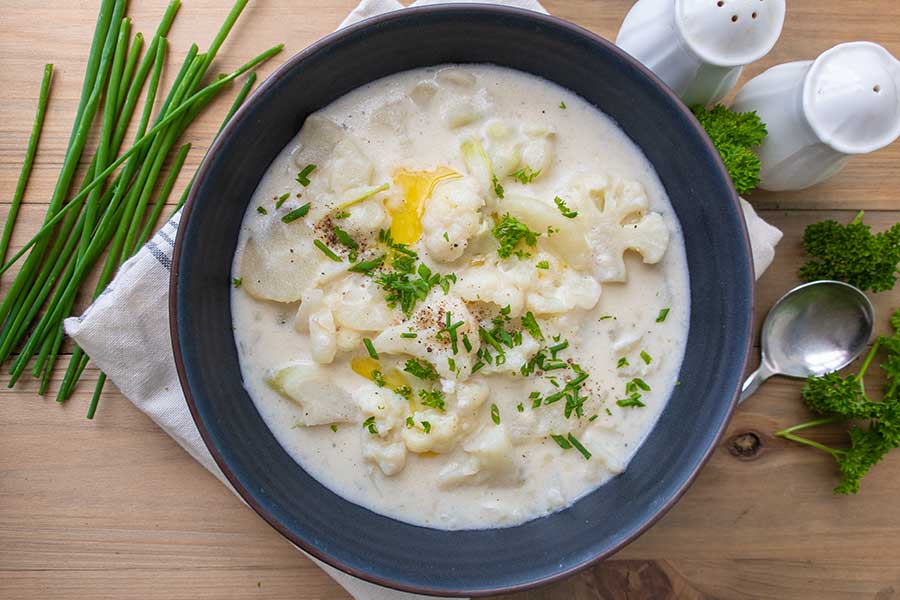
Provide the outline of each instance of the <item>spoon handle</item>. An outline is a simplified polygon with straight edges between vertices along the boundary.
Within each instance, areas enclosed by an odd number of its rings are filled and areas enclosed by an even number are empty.
[[[758,389],[761,384],[774,374],[767,364],[763,361],[757,370],[752,373],[745,381],[742,386],[740,395],[738,401],[738,405],[744,401]]]

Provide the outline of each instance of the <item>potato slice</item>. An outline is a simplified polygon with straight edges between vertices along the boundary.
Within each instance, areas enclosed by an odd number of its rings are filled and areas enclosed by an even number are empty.
[[[304,426],[312,426],[352,422],[358,420],[358,410],[350,394],[332,382],[328,371],[314,363],[302,361],[282,367],[271,373],[266,382],[273,389],[299,406],[302,413],[297,422]]]

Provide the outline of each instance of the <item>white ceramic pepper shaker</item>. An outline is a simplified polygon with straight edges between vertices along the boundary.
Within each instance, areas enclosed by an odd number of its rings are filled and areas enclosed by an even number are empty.
[[[616,44],[639,60],[664,81],[688,105],[709,105],[719,100],[735,85],[744,65],[764,57],[775,44],[781,32],[785,14],[785,0],[638,0],[627,15],[618,34]]]
[[[823,181],[837,173],[853,155],[869,153],[888,145],[900,135],[900,62],[882,47],[870,42],[852,42],[838,45],[823,53],[814,61],[791,62],[771,68],[747,83],[738,94],[732,108],[738,111],[756,111],[767,127],[768,135],[757,151],[762,164],[759,188],[775,191],[802,189]]]

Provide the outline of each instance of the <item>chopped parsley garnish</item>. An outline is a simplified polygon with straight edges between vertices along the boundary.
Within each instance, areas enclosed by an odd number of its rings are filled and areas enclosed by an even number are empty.
[[[369,338],[364,338],[363,341],[365,347],[370,357],[378,361],[379,356],[372,342]]]
[[[279,209],[289,197],[290,196],[290,192],[289,192],[282,194],[277,200],[275,206],[276,209]]]
[[[565,110],[567,107],[564,101],[561,101],[559,105],[559,108]]]
[[[564,436],[556,434],[551,434],[551,438],[564,450],[572,449],[572,445],[568,442]]]
[[[663,322],[665,321],[668,314],[669,314],[670,308],[664,308],[662,309],[661,309],[656,319],[657,324],[658,323]]]
[[[406,333],[401,333],[400,336],[401,338],[412,339],[417,338],[417,333],[411,332],[404,332]]]
[[[498,254],[501,258],[507,258],[514,254],[521,259],[529,257],[531,255],[525,251],[515,249],[521,243],[533,248],[537,243],[537,238],[540,234],[531,230],[522,222],[506,213],[493,229],[492,233],[499,243]]]
[[[242,284],[242,278],[233,278],[232,281],[232,285],[236,288],[240,288]]]
[[[408,416],[405,421],[407,429],[413,428],[415,425],[413,418],[410,416]]]
[[[257,208],[256,209],[259,214],[263,215],[267,215],[268,213],[268,211],[262,206],[257,206]]]
[[[445,241],[450,242],[449,236],[448,232],[444,231],[442,236]]]
[[[603,408],[608,416],[612,416],[612,414],[611,410],[607,407]]]
[[[422,405],[444,411],[445,409],[445,398],[443,393],[439,390],[429,390],[421,389],[418,394]]]
[[[349,212],[343,209],[341,209],[334,214],[334,219],[337,220],[341,220],[346,219],[350,216]]]
[[[355,250],[359,248],[359,244],[345,231],[339,227],[335,226],[333,230],[336,237],[340,243],[349,248]]]
[[[305,216],[309,212],[311,204],[307,203],[300,207],[291,211],[282,217],[282,222],[289,223],[298,219]]]
[[[411,358],[406,362],[403,370],[420,379],[428,381],[429,380],[433,381],[439,379],[439,375],[432,364],[426,361],[420,360],[415,358]]]
[[[518,412],[524,412],[524,407],[523,403],[520,402],[516,407]]]
[[[448,363],[448,370],[452,372],[456,371],[457,369],[455,361],[452,357],[448,357],[447,361]]]
[[[499,425],[501,421],[500,418],[500,413],[499,409],[495,403],[492,403],[490,411],[491,413],[491,418],[495,425]]]
[[[450,284],[456,281],[456,274],[447,274],[433,273],[429,267],[423,263],[415,264],[419,254],[408,248],[406,244],[394,242],[388,230],[380,230],[379,235],[379,241],[391,248],[394,252],[391,262],[392,272],[384,273],[375,280],[385,293],[385,299],[390,309],[399,306],[407,317],[411,316],[417,302],[426,298],[429,291],[436,286],[440,286],[445,293],[449,292]]]
[[[628,398],[617,400],[616,404],[621,407],[643,407],[647,406],[641,401],[641,395],[637,393],[632,393]]]
[[[379,387],[385,387],[386,383],[384,379],[383,375],[380,370],[373,370],[371,373],[372,381]]]
[[[579,441],[572,433],[568,433],[568,440],[571,445],[581,453],[585,460],[589,460],[592,455]]]
[[[412,390],[409,385],[402,385],[394,389],[395,394],[396,393],[408,401],[411,400],[413,395]]]
[[[370,434],[377,435],[378,433],[375,423],[375,416],[369,416],[362,424],[362,428],[368,430]]]
[[[365,261],[361,261],[351,266],[347,271],[368,274],[382,266],[386,256],[382,255],[374,259]]]
[[[523,184],[529,184],[541,174],[541,170],[534,171],[529,167],[527,166],[509,175],[513,178],[517,180]]]
[[[338,431],[338,427],[336,424],[332,424],[331,423],[330,428],[333,432],[337,432]]]
[[[561,214],[565,217],[571,219],[577,217],[578,214],[577,211],[572,211],[567,207],[566,203],[563,199],[558,196],[554,197],[554,201],[558,208]]]
[[[596,420],[599,416],[600,415],[594,414],[587,420],[590,422],[592,422]]]
[[[645,363],[645,364],[650,365],[652,361],[652,357],[645,351],[643,349],[640,353],[640,356]]]
[[[325,256],[332,260],[336,262],[342,262],[342,259],[337,255],[320,240],[316,239],[313,243]]]
[[[316,168],[316,164],[308,164],[296,175],[296,181],[305,187],[309,185],[310,181],[308,177]]]
[[[560,231],[559,228],[555,228],[551,226],[547,226],[547,238],[552,237],[552,236]]]
[[[524,315],[522,316],[521,321],[522,326],[535,340],[544,340],[544,336],[536,319],[531,311],[529,311]]]
[[[494,192],[498,198],[503,199],[504,197],[504,189],[500,183],[496,175],[492,173],[492,183]]]
[[[549,262],[545,260],[536,263],[536,268],[539,269],[548,270],[550,267]]]
[[[629,365],[629,362],[626,357],[622,356],[624,357],[620,357],[617,364],[617,368],[621,368]]]
[[[428,434],[431,430],[431,426],[430,422],[426,421],[421,421],[421,424],[425,433]]]

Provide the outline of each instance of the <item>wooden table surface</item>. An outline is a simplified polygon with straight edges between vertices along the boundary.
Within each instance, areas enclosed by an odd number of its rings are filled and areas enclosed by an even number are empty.
[[[94,421],[83,418],[98,371],[89,367],[74,398],[64,406],[38,396],[31,380],[11,390],[0,388],[0,597],[12,599],[186,598],[347,599],[346,593],[231,494],[110,385]],[[827,455],[771,437],[773,431],[805,419],[797,382],[776,378],[739,409],[721,443],[689,493],[657,525],[611,560],[548,588],[508,597],[524,599],[713,598],[900,598],[900,452],[893,453],[866,478],[857,497],[835,497],[836,468]],[[4,0],[0,20],[0,150],[0,215],[7,213],[31,124],[43,62],[56,63],[49,113],[13,247],[21,247],[41,219],[64,152],[99,1],[46,2]],[[797,281],[795,273],[802,261],[801,236],[805,225],[827,218],[849,221],[856,210],[866,209],[866,220],[879,230],[900,219],[900,142],[873,155],[858,158],[829,183],[798,193],[756,193],[750,198],[764,218],[785,232],[774,264],[759,281],[757,318]],[[878,42],[900,57],[900,4],[895,0],[790,0],[783,36],[769,56],[746,70],[751,77],[772,64],[813,57],[838,42],[863,39]],[[287,43],[282,60],[334,29],[353,6],[353,0],[258,0],[250,4],[216,61],[226,71],[275,42]],[[186,0],[170,35],[169,80],[192,40],[205,48],[231,4],[214,0]],[[550,12],[613,38],[631,0],[547,0]],[[175,192],[176,198],[200,159],[230,99],[213,105],[186,135],[195,145]],[[164,0],[134,0],[129,10],[137,29],[151,35],[164,8]],[[880,330],[885,330],[889,310],[900,305],[900,288],[874,297]],[[735,440],[748,433],[756,434],[761,445],[751,458],[739,458],[730,451]],[[840,441],[837,431],[823,434],[822,439]],[[276,66],[278,59],[260,69],[263,76]]]

